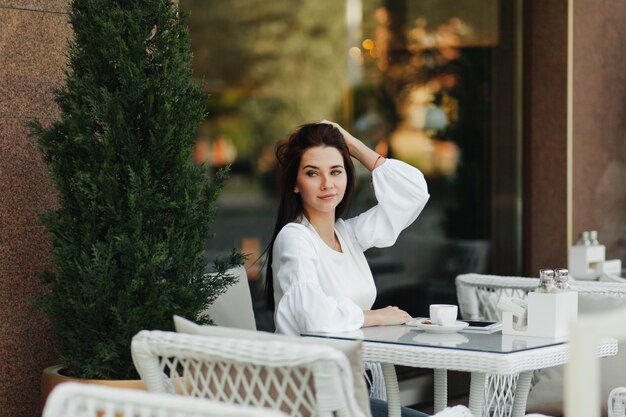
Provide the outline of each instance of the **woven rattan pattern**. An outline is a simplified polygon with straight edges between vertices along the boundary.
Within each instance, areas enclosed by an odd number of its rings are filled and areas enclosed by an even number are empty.
[[[626,387],[617,387],[611,391],[608,400],[608,413],[609,417],[622,417],[626,416]]]
[[[237,406],[192,398],[187,398],[165,394],[150,393],[142,391],[116,388],[98,385],[69,382],[57,386],[48,398],[42,417],[212,417],[286,417],[285,414],[272,410],[260,410],[247,407]]]
[[[335,411],[340,415],[362,416],[355,399],[349,362],[345,355],[334,348],[322,345],[305,345],[281,341],[261,341],[192,335],[155,331],[142,331],[133,338],[132,348],[135,365],[149,390],[159,392],[174,392],[231,403],[278,409],[292,416],[304,416],[327,415]]]
[[[402,365],[435,369],[444,369],[471,372],[480,372],[499,375],[508,375],[525,371],[539,369],[559,363],[567,362],[569,352],[560,345],[538,349],[532,349],[499,355],[491,353],[442,348],[415,349],[415,346],[368,342],[363,345],[363,355],[365,359]],[[613,343],[599,346],[597,350],[597,356],[609,356],[617,353],[617,343]]]

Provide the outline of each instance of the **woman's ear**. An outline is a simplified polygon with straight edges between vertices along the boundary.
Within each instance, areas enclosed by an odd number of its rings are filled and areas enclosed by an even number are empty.
[[[293,193],[299,193],[299,190],[297,186],[295,186],[293,191],[295,192]]]

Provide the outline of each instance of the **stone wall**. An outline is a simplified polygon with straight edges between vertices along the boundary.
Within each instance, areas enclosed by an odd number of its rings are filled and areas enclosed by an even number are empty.
[[[43,121],[53,120],[58,114],[52,99],[52,88],[62,80],[65,57],[64,49],[70,32],[66,12],[67,0],[0,0],[0,321],[0,353],[3,377],[0,383],[0,416],[29,417],[37,415],[39,407],[39,388],[42,369],[56,363],[50,329],[43,313],[31,309],[30,302],[42,289],[36,273],[50,266],[50,246],[43,229],[36,217],[36,211],[55,206],[54,185],[48,174],[34,140],[29,137],[27,123],[33,116]]]
[[[574,240],[583,230],[597,230],[600,242],[606,245],[606,254],[608,259],[620,259],[626,269],[626,27],[626,2],[619,0],[575,0],[574,14],[573,133],[573,213],[572,228]]]
[[[620,259],[626,264],[626,101],[626,52],[624,46],[626,38],[626,2],[619,0],[524,0],[524,92],[523,195],[524,275],[537,276],[539,268],[566,266],[569,247],[583,230],[598,230],[600,242],[606,244],[607,258]],[[568,8],[573,6],[573,70],[571,159],[568,158],[568,66]],[[568,167],[571,171],[572,188],[568,191]],[[569,201],[573,209],[568,220]],[[568,227],[573,235],[568,241]]]

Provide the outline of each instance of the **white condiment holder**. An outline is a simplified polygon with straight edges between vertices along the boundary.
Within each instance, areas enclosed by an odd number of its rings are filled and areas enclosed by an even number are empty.
[[[597,270],[605,260],[605,245],[576,245],[569,248],[568,257],[568,267],[570,275],[575,279],[584,280],[593,280],[598,278],[602,272]]]
[[[503,327],[502,328],[502,334],[507,335],[521,335],[539,337],[560,338],[568,335],[571,322],[577,320],[578,304],[578,294],[575,290],[556,293],[540,293],[532,292],[528,294],[527,326],[523,327],[514,326],[514,318],[513,313],[507,311],[503,311],[502,316]]]

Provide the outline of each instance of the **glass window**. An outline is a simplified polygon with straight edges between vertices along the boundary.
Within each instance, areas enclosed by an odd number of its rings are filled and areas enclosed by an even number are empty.
[[[427,178],[431,198],[420,218],[404,232],[392,248],[372,249],[366,253],[378,287],[377,308],[395,304],[415,315],[425,315],[430,302],[456,302],[454,276],[466,272],[520,274],[519,109],[519,3],[500,0],[348,0],[342,2],[255,0],[180,0],[188,18],[194,56],[194,75],[206,91],[208,116],[199,130],[194,159],[212,169],[231,164],[231,178],[221,195],[214,227],[216,237],[208,249],[209,258],[236,245],[249,254],[248,271],[259,329],[272,330],[272,314],[265,309],[262,293],[263,275],[262,255],[273,229],[277,195],[274,146],[300,124],[324,118],[336,120],[382,155],[397,158],[420,168]],[[367,170],[361,168],[351,214],[359,213],[375,204]]]

